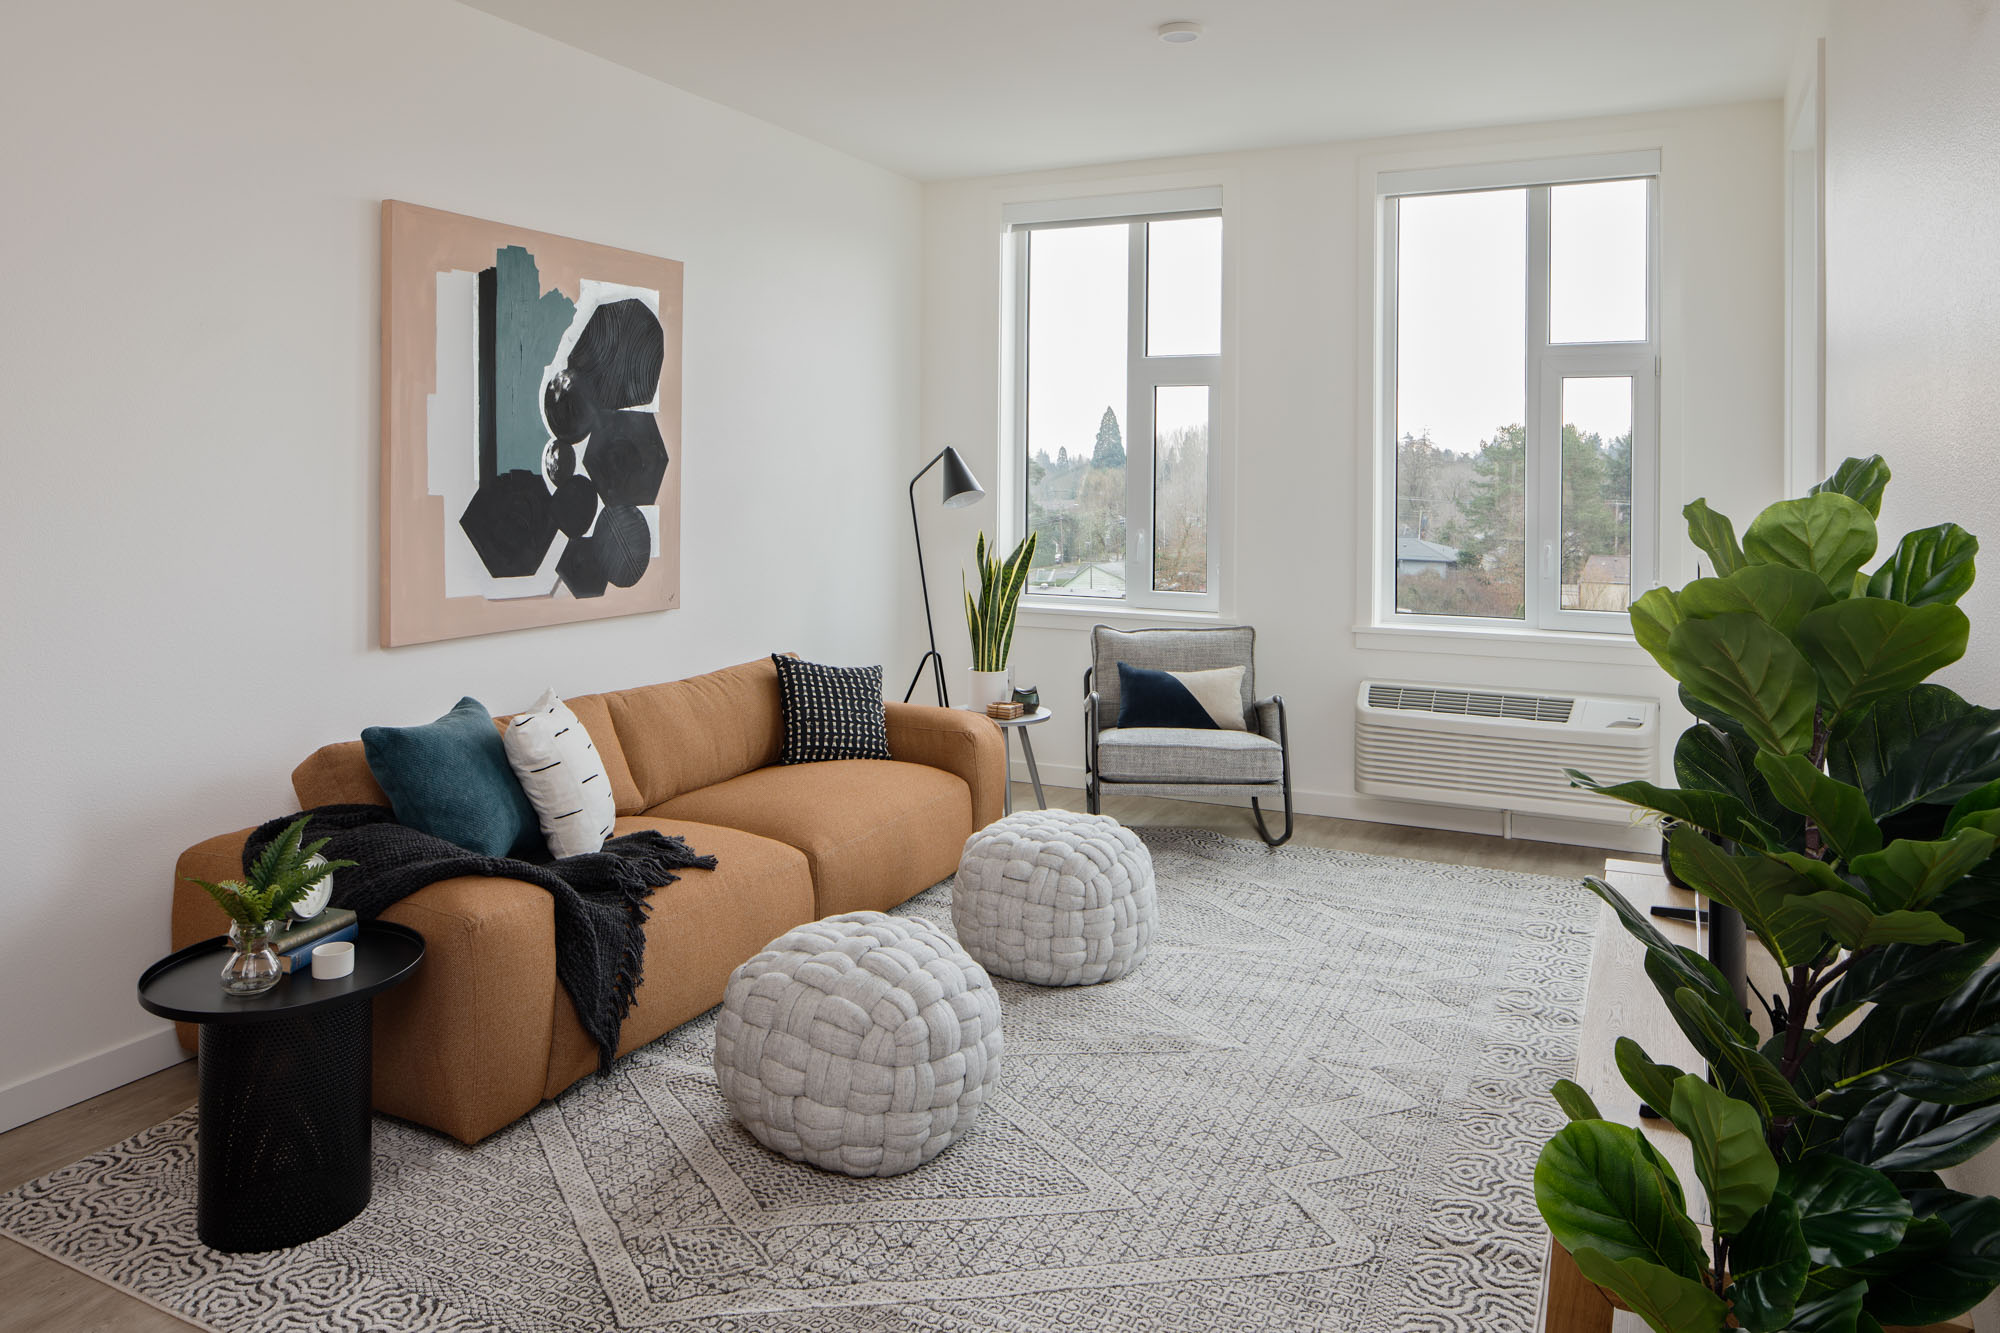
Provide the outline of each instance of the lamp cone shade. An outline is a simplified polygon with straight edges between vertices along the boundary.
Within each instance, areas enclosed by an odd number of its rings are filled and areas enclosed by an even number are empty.
[[[956,508],[974,503],[984,495],[983,489],[954,447],[947,446],[944,451],[942,473],[942,502],[945,507]]]

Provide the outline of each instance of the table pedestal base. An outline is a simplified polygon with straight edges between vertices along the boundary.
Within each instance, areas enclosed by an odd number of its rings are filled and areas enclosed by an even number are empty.
[[[203,1024],[200,1035],[197,1232],[204,1245],[226,1252],[264,1251],[297,1245],[337,1229],[365,1209],[371,1194],[371,999],[366,996],[300,1010],[294,1015],[256,1024]]]

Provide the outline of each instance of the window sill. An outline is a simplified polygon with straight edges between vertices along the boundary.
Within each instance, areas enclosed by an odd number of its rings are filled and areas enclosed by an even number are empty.
[[[1017,613],[1017,626],[1033,628],[1072,629],[1079,625],[1099,623],[1142,626],[1209,625],[1228,623],[1220,611],[1167,609],[1132,607],[1115,598],[1094,602],[1086,599],[1062,600],[1036,600],[1024,598]]]
[[[1363,625],[1352,627],[1354,647],[1376,651],[1435,652],[1471,656],[1496,656],[1634,666],[1653,665],[1653,658],[1628,635],[1533,629],[1480,629],[1451,626]]]

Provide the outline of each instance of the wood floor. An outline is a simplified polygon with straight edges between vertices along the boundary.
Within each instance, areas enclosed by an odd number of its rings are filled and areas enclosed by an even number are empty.
[[[190,1061],[0,1135],[0,1191],[7,1190],[147,1128],[193,1103],[196,1093],[196,1066]],[[0,1238],[0,1332],[95,1330],[117,1333],[187,1330],[191,1325],[5,1238]],[[1602,873],[1607,855],[1603,850],[1302,815],[1296,820],[1294,844],[1567,877]],[[1170,825],[1199,827],[1250,840],[1257,837],[1248,810],[1210,804],[1135,797],[1108,801],[1104,811],[1131,826]],[[1050,786],[1045,791],[1053,808],[1084,809],[1083,791]],[[1014,786],[1015,808],[1030,808],[1034,797],[1026,783]]]

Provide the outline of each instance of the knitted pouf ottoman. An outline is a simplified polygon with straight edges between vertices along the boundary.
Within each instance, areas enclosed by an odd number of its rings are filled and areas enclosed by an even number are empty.
[[[1046,986],[1092,984],[1121,977],[1144,961],[1155,927],[1155,887],[1150,853],[1135,835],[1110,817],[1055,810],[1015,812],[969,838],[953,888],[953,922],[960,944],[991,973]]]
[[[728,983],[717,1022],[714,1066],[722,1094],[739,1122],[761,1144],[789,1158],[857,1177],[896,1175],[924,1164],[970,1130],[1000,1068],[1002,1040],[999,998],[987,974],[940,928],[922,919],[858,911],[798,927],[735,970]]]

